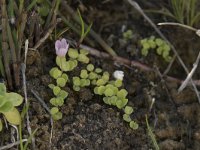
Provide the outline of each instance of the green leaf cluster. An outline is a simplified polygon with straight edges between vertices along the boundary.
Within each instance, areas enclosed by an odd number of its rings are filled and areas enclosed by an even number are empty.
[[[113,82],[106,84],[108,85],[104,85],[96,86],[94,89],[94,93],[98,95],[102,95],[104,96],[103,100],[106,104],[115,106],[120,109],[121,109],[126,106],[127,102],[128,104],[128,99],[126,97],[128,93],[125,89],[120,89],[116,86],[114,85],[116,84],[110,84]]]
[[[54,106],[51,110],[51,114],[54,120],[58,120],[62,118],[62,112],[58,109],[64,104],[64,100],[68,97],[68,93],[61,88],[66,87],[66,83],[71,81],[73,90],[78,92],[81,88],[90,86],[94,88],[94,90],[93,88],[95,94],[103,96],[103,100],[106,104],[114,106],[121,110],[124,109],[125,113],[123,116],[124,120],[129,123],[130,127],[134,129],[136,129],[136,123],[132,120],[130,116],[133,112],[133,108],[129,106],[127,106],[128,102],[128,101],[127,97],[128,93],[126,89],[122,88],[122,80],[116,79],[117,80],[112,80],[111,81],[109,72],[105,71],[103,72],[101,68],[96,68],[92,63],[88,64],[89,62],[89,58],[87,57],[88,53],[88,51],[81,49],[79,50],[70,48],[68,51],[69,60],[67,62],[66,58],[60,57],[57,56],[56,61],[57,67],[52,68],[49,73],[50,73],[51,77],[55,79],[56,81],[56,85],[54,84],[49,84],[49,86],[52,90],[55,97],[51,98],[50,103]],[[85,68],[83,68],[80,72],[79,76],[71,76],[71,77],[66,74],[66,72],[71,72],[78,64],[78,62],[85,63]]]
[[[123,37],[125,40],[129,40],[133,38],[133,31],[129,29],[130,30],[128,30],[124,32],[123,33]]]
[[[138,128],[138,124],[134,121],[131,119],[131,114],[134,112],[133,107],[129,106],[126,106],[124,109],[124,113],[123,117],[124,121],[125,121],[129,123],[130,128],[135,129],[137,129]]]
[[[87,55],[88,55],[88,51],[83,49],[80,49],[79,53],[77,49],[69,48],[68,53],[68,57],[69,55],[70,59],[74,60],[87,64],[89,63],[89,59]]]
[[[59,107],[63,106],[64,102],[68,95],[68,92],[62,89],[62,88],[66,86],[66,84],[69,80],[69,78],[67,74],[62,71],[57,67],[55,67],[51,69],[49,73],[50,73],[50,76],[54,78],[56,81],[56,85],[52,84],[47,85],[52,89],[52,90],[55,97],[54,97],[50,99],[50,103],[55,107],[52,108],[56,108],[58,109],[58,113],[51,113],[52,116],[54,120],[58,120],[62,118],[62,113],[60,112],[58,107]],[[60,61],[62,61],[61,59],[63,58],[61,58]],[[59,59],[57,56],[58,60],[59,60]]]
[[[86,87],[92,85],[90,84],[95,85],[96,85],[98,79],[99,80],[101,76],[101,75],[98,74],[102,72],[102,69],[98,68],[95,69],[93,64],[88,64],[86,67],[86,69],[82,69],[80,73],[80,77],[76,77],[78,76],[73,77],[73,88],[75,91],[79,91],[81,87]]]
[[[142,48],[141,52],[143,56],[147,56],[149,52],[150,49],[155,49],[157,54],[161,56],[162,56],[163,59],[168,62],[172,59],[170,55],[171,48],[170,47],[165,41],[159,38],[155,38],[154,36],[149,37],[151,38],[146,38],[141,40],[140,43],[141,41]]]
[[[54,120],[58,120],[62,119],[62,114],[59,110],[58,107],[53,107],[53,109],[52,107],[50,111],[52,116],[52,117]]]
[[[14,107],[21,105],[23,101],[23,97],[22,96],[18,94],[13,92],[7,93],[6,91],[6,87],[4,83],[0,83],[0,113],[2,113],[5,117],[8,122],[15,125],[19,125],[21,123],[21,119],[19,111]],[[0,132],[3,126],[2,122],[0,120]]]

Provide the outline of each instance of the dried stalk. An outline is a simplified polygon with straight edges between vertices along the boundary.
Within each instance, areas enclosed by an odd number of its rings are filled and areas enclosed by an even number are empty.
[[[17,88],[20,84],[19,73],[19,67],[17,63],[16,52],[15,44],[13,39],[11,30],[10,25],[8,21],[8,18],[6,18],[7,24],[7,32],[8,38],[10,49],[12,61],[12,65],[14,74],[13,76],[14,76],[15,85]]]
[[[27,92],[26,77],[26,72],[25,74],[26,70],[26,61],[28,49],[28,40],[26,40],[25,43],[25,58],[24,63],[21,64],[21,68],[23,80],[23,85],[24,95],[26,107],[28,107],[28,99]],[[26,113],[27,129],[28,130],[30,137],[32,134],[32,130],[30,125],[30,121],[28,112]],[[34,150],[35,148],[35,139],[36,138],[32,137],[32,146]]]
[[[13,143],[9,144],[5,146],[0,147],[0,150],[10,149],[11,148],[15,146],[20,144],[22,142],[27,142],[29,140],[25,139],[22,139],[22,141],[17,141]]]
[[[44,43],[46,39],[50,36],[53,31],[53,30],[56,26],[57,23],[56,23],[52,25],[41,39],[37,42],[33,48],[33,49],[37,49],[42,43]]]
[[[1,3],[2,19],[2,51],[4,66],[7,80],[8,86],[11,89],[13,89],[12,77],[11,75],[9,60],[9,53],[7,39],[7,28],[6,13],[6,5],[5,0],[2,0]]]
[[[21,16],[21,21],[19,26],[18,27],[18,46],[17,61],[20,62],[21,60],[21,51],[23,42],[22,44],[24,33],[24,32],[27,20],[27,14],[25,12],[21,14],[22,18]]]

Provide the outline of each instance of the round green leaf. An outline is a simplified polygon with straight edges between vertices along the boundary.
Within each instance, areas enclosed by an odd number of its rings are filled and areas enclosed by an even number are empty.
[[[132,121],[130,117],[130,115],[126,114],[123,115],[123,120],[125,120],[127,122],[131,122]]]
[[[129,124],[130,127],[135,130],[138,129],[138,125],[135,121],[131,121]]]
[[[57,112],[57,113],[52,115],[53,120],[58,120],[62,119],[62,113],[61,112]]]
[[[81,84],[80,78],[78,77],[73,77],[73,84],[76,86],[80,86]]]
[[[128,93],[125,89],[121,89],[121,90],[117,92],[117,96],[121,99],[125,98],[126,97]]]
[[[13,109],[13,105],[11,101],[6,101],[0,108],[0,112],[4,113],[5,112],[11,111]]]
[[[104,92],[104,93],[106,97],[113,96],[114,93],[112,89],[111,88],[107,88]]]
[[[55,96],[57,96],[61,90],[60,87],[56,86],[53,88],[53,92]]]
[[[58,86],[63,87],[66,85],[66,80],[64,78],[60,77],[56,80]]]
[[[88,78],[88,74],[87,70],[84,69],[82,70],[81,71],[80,77],[84,79]]]
[[[96,68],[95,71],[97,73],[101,73],[102,71],[102,69],[100,68]]]
[[[122,80],[117,79],[114,83],[115,86],[117,87],[121,87],[122,85]]]
[[[90,52],[84,49],[80,49],[80,54],[86,55],[90,54],[88,53]]]
[[[91,80],[93,80],[97,78],[98,77],[96,73],[94,72],[90,72],[89,75],[88,79],[89,78]]]
[[[88,64],[86,63],[89,63],[89,59],[86,55],[82,54],[79,54],[78,59],[78,61]]]
[[[69,93],[63,90],[61,90],[58,95],[58,97],[61,97],[63,99],[67,98],[68,94]]]
[[[92,64],[88,64],[86,68],[87,68],[87,70],[91,72],[92,71],[94,70],[94,65]]]
[[[7,99],[7,100],[12,102],[13,106],[19,106],[21,103],[22,105],[23,99],[24,98],[20,95],[16,93],[12,92],[8,93],[5,94],[5,99]]]
[[[61,77],[65,79],[67,83],[68,79],[68,75],[64,73],[63,73]]]
[[[124,111],[127,115],[131,115],[129,114],[133,113],[133,108],[130,106],[126,106],[124,110]]]
[[[5,117],[8,122],[15,125],[19,125],[21,122],[21,117],[19,112],[14,106],[13,109],[7,112],[3,112],[3,113]]]
[[[52,107],[50,111],[52,115],[53,115],[59,112],[59,111],[58,107],[53,107],[53,109]]]
[[[3,106],[6,101],[5,97],[0,95],[0,106],[1,108],[2,104]]]
[[[74,92],[75,91],[80,91],[80,87],[78,86],[73,85]]]
[[[71,58],[75,59],[78,58],[79,54],[77,49],[75,49],[69,48],[68,52],[68,56]]]

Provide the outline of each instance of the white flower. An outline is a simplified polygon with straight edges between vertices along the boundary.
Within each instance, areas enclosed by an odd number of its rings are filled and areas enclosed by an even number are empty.
[[[121,80],[123,80],[124,74],[124,72],[119,70],[116,70],[113,74],[114,78]]]

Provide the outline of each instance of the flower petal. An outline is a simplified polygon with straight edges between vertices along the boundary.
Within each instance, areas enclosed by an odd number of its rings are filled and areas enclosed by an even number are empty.
[[[65,40],[64,37],[61,41],[61,46],[62,48],[66,48],[67,46],[66,38]]]
[[[56,52],[57,56],[61,57],[65,57],[66,53],[67,53],[67,49],[63,48],[61,48],[57,51]]]
[[[60,40],[57,40],[55,43],[55,48],[57,52],[61,47],[62,45]]]

